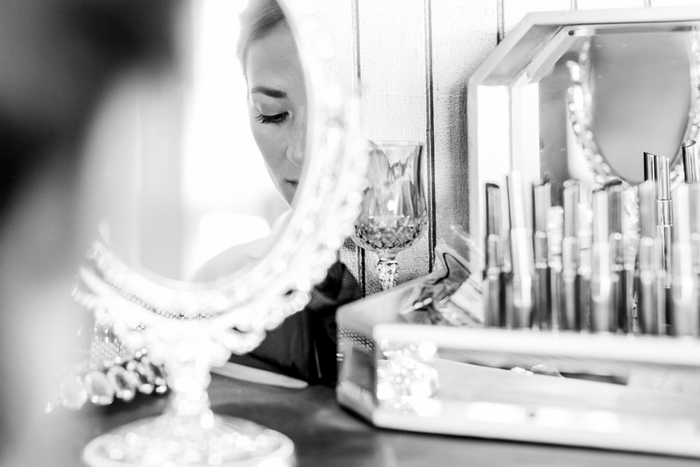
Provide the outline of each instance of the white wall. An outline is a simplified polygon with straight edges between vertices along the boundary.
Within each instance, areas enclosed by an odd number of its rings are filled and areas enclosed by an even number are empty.
[[[330,0],[316,0],[322,20],[332,31],[347,86],[358,85],[362,91],[363,126],[366,137],[378,139],[417,139],[428,142],[429,162],[435,209],[431,216],[431,235],[399,255],[399,283],[428,273],[433,242],[445,233],[452,223],[468,227],[467,144],[467,80],[503,37],[529,12],[580,9],[663,7],[683,5],[700,5],[700,0]],[[341,256],[360,279],[368,294],[378,290],[375,268],[376,256],[372,254],[362,255],[348,242]]]

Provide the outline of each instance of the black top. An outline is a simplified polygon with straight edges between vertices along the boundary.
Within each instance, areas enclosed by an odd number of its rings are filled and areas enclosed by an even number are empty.
[[[313,288],[310,301],[302,311],[288,317],[278,328],[267,332],[267,336],[258,348],[245,355],[232,355],[230,361],[249,366],[276,372],[304,380],[312,384],[322,384],[334,386],[337,378],[337,362],[336,358],[337,330],[335,314],[338,307],[362,297],[357,281],[342,263],[336,262],[329,269],[325,280]]]

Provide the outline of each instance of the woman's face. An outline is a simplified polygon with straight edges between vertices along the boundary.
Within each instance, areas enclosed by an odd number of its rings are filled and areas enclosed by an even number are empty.
[[[253,135],[264,158],[268,170],[277,188],[287,203],[291,204],[301,176],[303,163],[306,127],[306,95],[302,71],[295,42],[288,27],[280,25],[265,37],[252,43],[248,51],[246,67],[246,76],[248,87],[248,97],[249,119]]]

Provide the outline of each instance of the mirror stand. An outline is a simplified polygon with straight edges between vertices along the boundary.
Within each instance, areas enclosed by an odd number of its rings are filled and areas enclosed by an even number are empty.
[[[92,467],[147,465],[214,465],[221,466],[294,465],[294,446],[290,439],[284,435],[251,422],[233,417],[214,414],[211,409],[207,389],[210,379],[210,368],[226,361],[230,351],[214,337],[217,331],[204,322],[184,322],[171,326],[157,326],[157,332],[145,332],[151,360],[162,361],[166,371],[168,387],[172,390],[166,411],[158,416],[139,420],[116,428],[92,440],[83,450],[83,460]],[[258,342],[263,339],[260,333],[236,337]]]

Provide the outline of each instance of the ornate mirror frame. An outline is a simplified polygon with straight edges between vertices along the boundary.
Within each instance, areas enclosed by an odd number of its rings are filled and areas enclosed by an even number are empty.
[[[629,28],[634,31],[694,27],[700,20],[700,7],[680,7],[676,8],[651,8],[565,11],[528,14],[505,38],[468,80],[468,147],[470,232],[481,239],[485,206],[482,200],[485,183],[505,181],[505,175],[514,170],[521,172],[525,185],[541,178],[539,113],[539,82],[549,71],[574,38],[572,31],[584,28]],[[603,166],[595,169],[598,177],[610,176]],[[603,158],[598,154],[592,154],[591,163]]]
[[[128,265],[100,241],[96,242],[90,256],[102,279],[121,295],[149,310],[146,322],[142,311],[133,310],[144,326],[156,323],[167,326],[177,321],[184,322],[205,318],[214,327],[230,327],[235,325],[244,332],[259,334],[277,325],[287,316],[303,308],[309,299],[311,288],[324,278],[345,238],[354,232],[353,222],[358,215],[365,170],[364,141],[360,137],[358,96],[345,96],[333,65],[334,51],[315,17],[315,4],[310,0],[278,0],[288,18],[302,60],[308,103],[308,118],[304,175],[294,202],[294,212],[287,226],[270,252],[251,269],[205,283],[196,283],[173,281]],[[246,352],[251,348],[237,349]],[[259,340],[250,343],[254,347]]]

